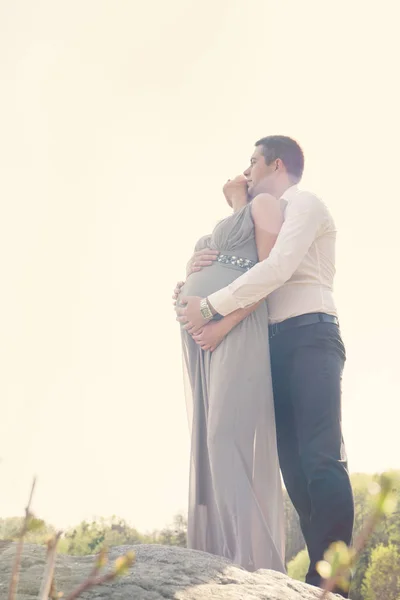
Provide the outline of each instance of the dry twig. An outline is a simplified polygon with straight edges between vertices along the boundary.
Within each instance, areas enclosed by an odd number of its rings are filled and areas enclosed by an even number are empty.
[[[97,575],[102,566],[105,555],[105,551],[101,551],[90,576],[68,595],[65,600],[75,600],[85,591],[93,587],[98,586],[111,581],[126,571],[135,561],[135,555],[133,552],[129,552],[125,555],[117,559],[114,570],[99,577]]]
[[[55,561],[57,549],[57,545],[62,532],[58,532],[55,537],[49,540],[47,548],[47,559],[46,563],[45,570],[39,595],[39,600],[48,600],[49,596],[51,595],[51,591],[54,584],[54,575]]]
[[[25,510],[25,516],[24,520],[19,537],[16,553],[15,560],[13,566],[10,584],[8,595],[8,600],[15,600],[18,583],[19,573],[24,542],[24,538],[28,530],[29,522],[30,517],[32,516],[30,510],[31,505],[34,491],[36,483],[36,478],[34,478],[32,484],[31,491],[29,499],[28,504]]]

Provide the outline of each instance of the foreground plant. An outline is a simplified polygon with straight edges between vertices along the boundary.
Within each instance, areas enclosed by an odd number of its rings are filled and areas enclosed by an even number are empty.
[[[115,562],[112,570],[100,576],[100,571],[108,563],[108,554],[106,549],[103,549],[98,556],[92,571],[88,578],[84,581],[73,591],[66,597],[66,600],[74,600],[80,596],[85,591],[93,587],[101,585],[112,581],[119,576],[122,576],[128,573],[130,567],[134,564],[136,557],[135,553],[132,551],[127,552],[126,554],[117,558]]]
[[[31,512],[31,505],[36,483],[36,478],[34,478],[31,489],[29,500],[25,512],[25,517],[18,538],[16,554],[12,570],[11,578],[8,595],[8,600],[15,600],[18,583],[21,560],[25,536],[29,531],[34,529],[39,521],[35,520]]]
[[[59,596],[56,591],[54,579],[54,575],[55,561],[58,542],[62,532],[58,532],[55,536],[48,541],[47,546],[47,558],[44,575],[39,595],[39,600],[47,600],[51,597],[51,600],[56,600]]]
[[[96,557],[94,565],[89,577],[85,580],[66,596],[64,600],[74,600],[79,597],[82,593],[91,588],[113,581],[118,577],[127,574],[130,568],[134,563],[136,559],[136,555],[133,551],[129,551],[124,555],[117,558],[110,572],[101,574],[102,569],[108,564],[108,552],[106,548],[103,548]],[[8,595],[8,600],[16,600],[16,596],[23,548],[26,534],[31,531],[34,531],[43,526],[43,521],[35,518],[31,511],[32,499],[36,484],[36,477],[33,482],[29,499],[28,504],[25,510],[25,517],[20,531],[17,537],[18,540],[16,554],[12,570],[11,578]],[[57,545],[62,534],[61,530],[48,540],[47,545],[47,556],[44,573],[40,590],[38,600],[57,600],[64,597],[63,592],[57,592],[54,575],[55,563],[57,551]]]
[[[376,496],[375,505],[367,522],[352,547],[348,547],[344,542],[337,542],[333,543],[324,555],[324,560],[317,564],[317,569],[319,573],[325,580],[325,582],[320,600],[326,600],[328,593],[338,587],[344,591],[349,592],[351,572],[358,560],[369,539],[382,517],[393,512],[395,510],[397,502],[396,495],[396,489],[399,484],[397,477],[387,474],[382,474],[371,490],[371,493]]]

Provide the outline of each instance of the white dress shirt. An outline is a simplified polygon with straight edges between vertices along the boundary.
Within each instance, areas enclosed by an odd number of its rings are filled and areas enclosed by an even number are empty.
[[[335,252],[336,230],[333,220],[325,204],[316,196],[309,192],[300,190],[297,186],[292,186],[283,194],[281,201],[284,212],[284,222],[275,244],[268,258],[259,263],[228,286],[212,294],[208,298],[214,309],[224,316],[240,308],[244,308],[267,297],[270,323],[276,323],[295,316],[316,312],[322,312],[337,316],[336,309],[332,293],[335,270]]]

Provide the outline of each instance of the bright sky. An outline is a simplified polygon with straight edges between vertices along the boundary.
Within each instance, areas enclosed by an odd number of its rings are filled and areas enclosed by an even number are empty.
[[[186,507],[189,440],[182,383],[179,335],[170,296],[197,239],[227,213],[220,187],[247,166],[254,142],[261,136],[279,132],[297,137],[307,154],[304,186],[320,194],[331,209],[338,227],[336,297],[348,356],[343,385],[344,429],[352,472],[400,468],[399,287],[397,282],[400,254],[398,175],[399,171],[398,10],[397,1],[257,0],[179,0],[138,2],[134,0],[0,1],[0,249],[1,253],[0,390],[0,517],[23,513],[33,474],[39,475],[34,507],[38,515],[62,527],[88,517],[119,515],[143,531],[168,524],[175,512]]]

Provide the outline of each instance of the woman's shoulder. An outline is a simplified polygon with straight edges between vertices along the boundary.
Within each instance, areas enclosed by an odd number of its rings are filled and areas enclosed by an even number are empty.
[[[266,218],[275,217],[282,214],[281,204],[279,200],[270,194],[266,193],[261,193],[256,196],[251,202],[251,213],[254,221],[256,222],[259,220],[265,220]]]
[[[279,202],[273,195],[266,193],[260,193],[252,199],[250,203],[252,210],[261,208],[279,206]]]

